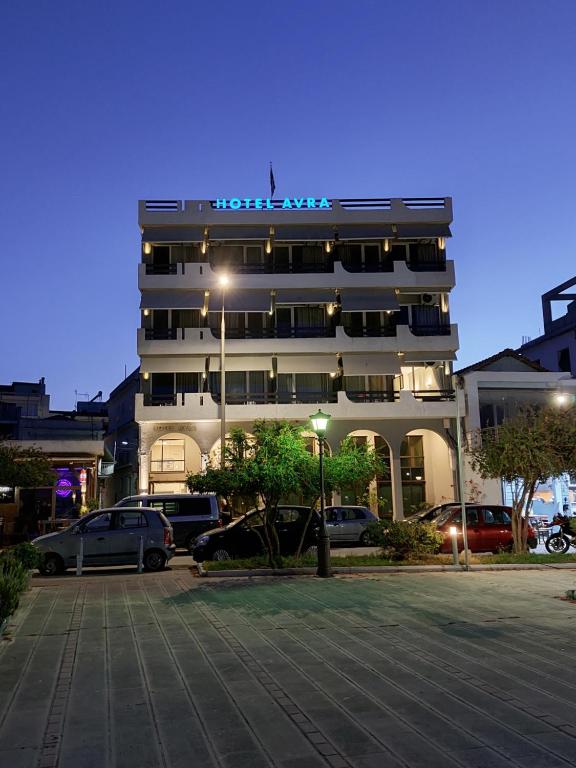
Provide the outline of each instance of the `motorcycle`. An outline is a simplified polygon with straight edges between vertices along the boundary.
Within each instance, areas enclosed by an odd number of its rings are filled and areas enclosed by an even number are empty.
[[[552,554],[562,554],[567,553],[571,546],[576,547],[576,534],[573,530],[571,524],[571,518],[565,515],[556,514],[552,521],[547,527],[554,527],[559,526],[560,530],[549,535],[545,542],[545,546],[547,551]]]

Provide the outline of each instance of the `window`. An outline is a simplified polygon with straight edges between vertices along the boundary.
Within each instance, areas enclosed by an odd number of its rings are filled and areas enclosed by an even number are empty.
[[[109,530],[110,528],[112,515],[111,511],[97,516],[86,522],[82,527],[82,532],[89,533],[95,533]]]
[[[181,499],[177,502],[178,510],[178,514],[181,516],[209,516],[211,513],[211,504],[209,498],[195,498],[193,497],[189,499]]]
[[[142,512],[137,512],[127,511],[125,512],[120,512],[118,519],[118,528],[123,529],[130,529],[148,527],[148,523],[145,514]]]
[[[277,523],[280,523],[284,524],[289,523],[295,523],[300,521],[301,515],[301,511],[296,509],[284,509],[278,511],[277,518]]]
[[[365,520],[365,514],[363,510],[360,509],[344,508],[341,511],[342,519],[346,521]]]
[[[508,513],[503,509],[491,508],[484,508],[483,511],[484,523],[489,525],[491,524],[496,525],[511,524],[511,519]]]
[[[479,520],[478,513],[478,509],[466,509],[466,517],[467,525],[473,525],[478,524]],[[462,518],[461,511],[457,511],[452,517],[450,522],[454,524],[459,524],[462,522]]]
[[[183,472],[185,469],[185,450],[184,439],[160,439],[153,445],[151,453],[151,472]]]

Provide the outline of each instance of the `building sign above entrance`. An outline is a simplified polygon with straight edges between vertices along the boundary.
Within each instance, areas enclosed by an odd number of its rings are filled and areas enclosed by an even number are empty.
[[[237,210],[244,209],[259,210],[274,209],[305,210],[332,209],[331,202],[325,197],[320,198],[310,197],[303,197],[301,198],[285,198],[280,200],[276,200],[269,198],[219,198],[211,202],[211,208],[223,210]]]

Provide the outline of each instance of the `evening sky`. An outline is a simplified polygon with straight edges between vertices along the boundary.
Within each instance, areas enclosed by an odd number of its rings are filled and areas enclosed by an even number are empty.
[[[452,321],[459,324],[461,348],[457,367],[473,362],[542,332],[540,294],[576,274],[574,212],[576,36],[576,3],[571,0],[433,0],[365,0],[219,1],[210,3],[188,0],[79,3],[68,0],[3,3],[0,99],[2,261],[0,315],[0,384],[45,377],[53,407],[73,408],[76,393],[105,396],[137,365],[136,330],[139,324],[137,266],[140,257],[136,202],[141,198],[202,199],[267,196],[269,160],[273,161],[278,196],[376,197],[452,195],[454,202],[453,240],[448,242],[448,257],[456,261],[457,286],[451,298]]]

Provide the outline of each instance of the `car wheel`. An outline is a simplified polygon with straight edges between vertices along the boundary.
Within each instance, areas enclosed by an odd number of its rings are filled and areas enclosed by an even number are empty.
[[[65,570],[64,562],[60,556],[55,554],[50,554],[45,556],[44,560],[39,566],[39,572],[46,576],[55,576],[64,572]]]
[[[165,554],[159,550],[149,550],[144,554],[143,563],[144,568],[146,571],[157,572],[164,569],[167,559]]]
[[[218,548],[213,552],[212,559],[216,561],[221,561],[228,560],[232,559],[230,553],[226,549],[222,548]]]
[[[187,539],[185,543],[185,545],[190,555],[191,555],[192,557],[195,544],[196,538],[194,535],[190,535]]]
[[[369,535],[367,531],[364,531],[360,536],[359,541],[359,545],[362,546],[369,546],[370,542]]]

